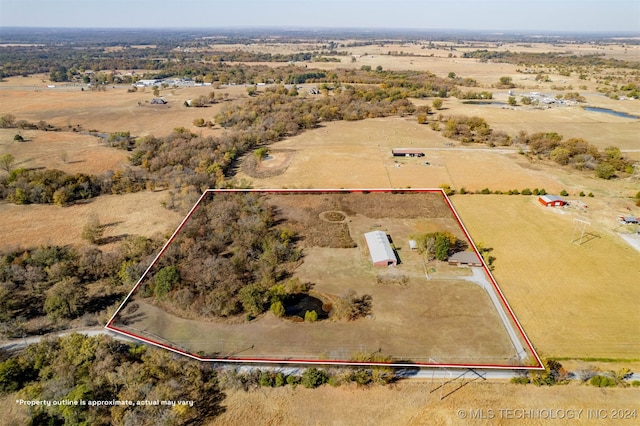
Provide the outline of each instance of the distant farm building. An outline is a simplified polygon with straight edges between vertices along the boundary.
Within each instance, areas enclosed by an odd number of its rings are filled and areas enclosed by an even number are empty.
[[[372,261],[374,266],[386,266],[397,265],[397,258],[394,251],[391,246],[389,239],[386,233],[382,231],[373,231],[364,234],[368,247]]]
[[[160,85],[163,81],[159,79],[154,79],[152,80],[140,80],[135,83],[136,88],[137,87],[149,87],[157,85]]]
[[[392,153],[394,157],[423,157],[425,154],[421,151],[416,149],[404,148],[395,148],[397,149],[392,149]]]
[[[631,216],[620,216],[618,220],[620,223],[625,224],[636,224],[640,223],[640,218],[635,217]]]
[[[568,202],[559,197],[554,195],[543,195],[538,198],[538,201],[542,204],[547,207],[565,206]]]
[[[471,266],[478,267],[482,266],[482,262],[478,257],[475,252],[467,251],[461,251],[463,252],[458,252],[454,254],[448,258],[448,262],[450,265],[465,266]]]

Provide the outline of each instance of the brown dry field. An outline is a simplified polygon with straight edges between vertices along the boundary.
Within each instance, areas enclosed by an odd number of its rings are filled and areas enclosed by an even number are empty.
[[[470,275],[468,268],[457,268],[441,262],[432,262],[425,266],[431,270],[430,280],[425,279],[424,257],[409,249],[408,242],[410,234],[438,230],[451,232],[464,241],[464,234],[439,194],[415,194],[399,195],[374,193],[342,195],[269,195],[269,202],[276,206],[286,223],[296,218],[309,227],[302,215],[314,206],[333,206],[335,202],[341,203],[349,212],[347,219],[350,234],[359,246],[355,248],[334,248],[304,247],[305,256],[303,264],[295,270],[294,277],[314,285],[310,294],[335,305],[339,297],[352,289],[357,295],[370,294],[373,300],[372,317],[351,322],[328,320],[302,324],[277,318],[269,312],[250,322],[224,321],[211,322],[181,319],[151,305],[140,295],[136,294],[130,303],[116,319],[113,325],[161,342],[168,342],[192,353],[212,354],[216,357],[230,357],[272,359],[316,359],[347,360],[357,353],[380,352],[408,362],[469,364],[484,365],[517,363],[515,349],[489,296],[480,286],[459,279]],[[375,268],[371,264],[363,233],[379,228],[392,235],[402,263],[394,268]],[[399,213],[390,217],[377,217],[387,210],[378,203],[397,206]],[[377,278],[407,278],[406,284],[377,283]],[[303,245],[310,235],[301,230]]]
[[[425,125],[418,125],[413,118],[389,117],[358,122],[336,122],[326,123],[321,127],[271,145],[273,159],[262,162],[268,168],[271,161],[281,166],[283,174],[261,179],[252,178],[240,170],[237,176],[251,181],[255,187],[262,188],[433,188],[445,183],[456,189],[478,190],[486,188],[497,190],[545,188],[548,193],[558,193],[563,189],[578,193],[582,190],[599,195],[632,196],[637,192],[637,180],[604,181],[593,177],[591,173],[580,173],[573,170],[559,168],[541,161],[531,161],[517,153],[515,148],[490,148],[483,145],[463,145],[445,138]],[[392,158],[391,149],[400,147],[422,149],[426,155],[421,158]]]
[[[149,103],[154,97],[151,88],[140,89],[134,93],[128,93],[129,85],[106,86],[106,92],[94,92],[86,89],[86,85],[76,85],[69,83],[58,83],[55,88],[47,88],[47,82],[43,82],[43,75],[24,77],[11,77],[0,83],[0,114],[11,113],[17,118],[35,122],[42,120],[64,129],[80,125],[83,131],[95,130],[106,133],[120,131],[128,131],[134,136],[153,135],[164,136],[177,127],[185,127],[191,129],[194,133],[206,135],[216,130],[196,127],[192,124],[196,118],[212,119],[224,103],[222,102],[203,108],[188,108],[183,105],[185,101],[214,91],[220,99],[225,92],[229,94],[229,100],[247,96],[246,89],[241,86],[218,89],[211,87],[196,87],[160,89],[160,96],[168,102],[164,105],[153,105]]]
[[[438,387],[443,383],[439,380],[410,380],[391,386],[361,389],[355,386],[343,386],[335,388],[327,386],[312,390],[298,386],[295,390],[288,387],[247,392],[241,391],[229,391],[223,403],[229,409],[208,425],[299,425],[308,423],[322,425],[510,425],[576,424],[601,425],[633,424],[635,420],[590,419],[587,410],[605,409],[610,416],[612,409],[640,410],[640,389],[605,389],[575,385],[548,387],[538,387],[514,385],[504,382],[457,381],[444,386],[442,395]],[[534,415],[546,409],[558,415],[563,410],[572,412],[576,420],[529,420],[523,418],[524,412],[514,410],[523,410]],[[473,409],[477,418],[471,418]],[[450,393],[444,400],[439,398]]]
[[[100,174],[109,170],[116,170],[122,168],[127,162],[128,152],[108,147],[102,144],[100,138],[89,135],[71,132],[49,132],[33,130],[19,131],[26,141],[18,143],[12,139],[16,133],[16,129],[0,129],[0,153],[10,153],[15,159],[15,167],[26,168],[53,168],[72,174],[77,173]]]
[[[354,385],[335,387],[325,386],[315,389],[307,389],[303,387],[261,388],[257,391],[227,390],[222,405],[225,410],[220,416],[206,423],[209,426],[250,426],[255,425],[294,426],[305,424],[344,426],[359,425],[452,425],[539,425],[550,424],[623,425],[635,424],[637,420],[611,420],[612,410],[640,410],[640,389],[606,389],[574,384],[565,386],[541,387],[514,385],[500,381],[489,382],[458,380],[439,389],[442,380],[406,380],[393,386],[361,388]],[[15,404],[15,396],[10,395],[0,399],[0,424],[27,424],[30,418],[28,407]],[[529,420],[523,418],[525,412],[530,415],[544,415],[552,412],[557,417],[563,413],[574,416],[574,420]],[[607,415],[607,420],[590,418],[589,410],[593,413],[602,409]]]
[[[161,202],[166,196],[166,192],[141,192],[132,194],[100,196],[88,202],[65,207],[45,205],[19,205],[0,203],[0,233],[3,237],[0,241],[0,252],[43,245],[80,245],[85,243],[81,238],[82,229],[91,215],[96,215],[101,223],[105,225],[104,239],[118,239],[130,235],[159,236],[164,237],[169,230],[174,229],[180,223],[182,216],[161,206]]]
[[[608,223],[601,223],[597,211],[600,206],[592,204],[586,212],[547,208],[540,205],[534,197],[514,196],[453,196],[453,202],[473,238],[495,249],[491,252],[497,259],[495,277],[535,346],[545,356],[619,358],[636,358],[640,352],[640,311],[637,304],[640,299],[640,253],[614,234],[615,218],[609,218]],[[593,225],[587,230],[595,237],[580,245],[570,242],[574,237],[574,218],[592,221]]]

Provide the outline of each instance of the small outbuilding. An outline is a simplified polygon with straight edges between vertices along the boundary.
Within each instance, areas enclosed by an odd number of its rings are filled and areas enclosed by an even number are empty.
[[[394,251],[391,246],[389,239],[386,233],[378,230],[379,231],[372,231],[364,234],[369,250],[373,265],[376,266],[393,266],[397,265],[397,258]]]
[[[636,224],[640,223],[640,218],[635,217],[631,216],[620,216],[618,220],[620,223],[625,224]]]
[[[421,151],[417,149],[405,148],[395,148],[397,149],[392,149],[392,153],[394,157],[423,157],[425,154]]]
[[[410,241],[409,239],[409,244],[410,250],[412,250],[413,251],[418,249],[418,245],[416,241],[416,240],[411,239]]]
[[[475,252],[467,251],[462,251],[454,254],[448,258],[448,263],[451,265],[463,266],[476,267],[481,267],[482,263],[478,256],[477,256]]]
[[[567,201],[566,201],[560,197],[553,195],[543,195],[538,198],[539,202],[543,205],[547,207],[552,207],[563,206],[567,204]]]

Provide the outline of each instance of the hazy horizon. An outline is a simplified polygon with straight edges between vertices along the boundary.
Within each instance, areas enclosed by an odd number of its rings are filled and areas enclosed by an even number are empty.
[[[514,0],[492,0],[485,2],[470,0],[429,1],[425,0],[397,0],[393,2],[378,0],[324,0],[316,4],[289,0],[237,0],[226,3],[203,0],[112,0],[106,3],[95,0],[0,0],[0,27],[126,29],[270,29],[275,28],[307,31],[332,29],[357,30],[454,31],[522,33],[640,33],[640,0],[609,0],[605,2],[598,0],[538,0],[534,2]]]

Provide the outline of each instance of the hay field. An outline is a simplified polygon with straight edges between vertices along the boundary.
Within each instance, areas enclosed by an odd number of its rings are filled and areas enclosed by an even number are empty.
[[[117,239],[129,235],[153,236],[157,234],[164,235],[168,231],[177,227],[183,216],[161,206],[161,200],[166,196],[166,192],[141,192],[132,194],[100,196],[88,202],[65,207],[46,205],[17,205],[6,203],[0,203],[0,233],[3,237],[0,241],[0,250],[7,251],[46,245],[86,244],[81,238],[82,229],[90,215],[96,215],[105,228],[104,239]],[[101,246],[108,249],[110,246]]]
[[[426,379],[405,381],[393,386],[365,388],[350,386],[331,387],[326,385],[316,389],[306,389],[302,387],[262,388],[258,391],[228,390],[222,403],[228,410],[207,424],[211,426],[260,425],[267,424],[289,426],[304,424],[310,421],[320,424],[343,425],[503,425],[516,424],[525,426],[551,423],[565,424],[567,420],[546,420],[508,417],[510,410],[518,409],[536,413],[540,410],[573,410],[576,415],[575,423],[590,425],[613,424],[631,424],[634,420],[589,419],[587,410],[605,409],[609,415],[612,409],[640,410],[640,391],[636,389],[604,389],[573,384],[565,386],[541,387],[513,385],[505,382],[457,381],[445,386],[442,393],[437,388],[443,381]],[[472,409],[478,411],[483,409],[484,418],[469,416]],[[493,410],[494,418],[489,418],[489,410]]]
[[[183,126],[191,129],[196,133],[205,135],[216,130],[193,127],[192,122],[196,118],[212,119],[224,103],[219,103],[203,108],[188,108],[184,106],[184,101],[215,91],[217,97],[222,98],[223,93],[229,93],[229,100],[247,96],[245,88],[241,86],[216,89],[209,87],[193,87],[160,89],[160,96],[168,102],[164,105],[153,105],[149,103],[154,97],[151,88],[140,89],[134,93],[128,93],[129,85],[108,85],[105,92],[96,92],[87,90],[85,85],[76,85],[69,83],[58,83],[55,88],[47,88],[47,83],[43,83],[44,75],[27,77],[11,77],[0,83],[0,105],[5,106],[0,109],[0,114],[11,113],[17,118],[35,122],[42,120],[64,129],[80,125],[83,131],[96,130],[103,132],[130,131],[133,136],[150,135],[162,136],[171,132],[174,128]]]
[[[425,125],[420,125],[410,118],[389,117],[358,122],[338,122],[326,123],[322,127],[271,145],[273,150],[287,150],[287,155],[292,152],[291,162],[281,175],[262,179],[255,179],[241,172],[237,176],[251,181],[255,187],[269,188],[374,187],[396,188],[409,187],[437,187],[443,183],[458,189],[479,190],[485,187],[503,190],[543,187],[550,191],[560,191],[562,184],[550,174],[547,166],[532,164],[518,155],[516,150],[511,148],[503,149],[480,146],[444,146],[453,142]],[[421,158],[394,158],[391,154],[391,149],[400,147],[422,149],[426,155]]]
[[[598,236],[581,245],[571,243],[576,213],[542,207],[534,197],[482,196],[454,196],[452,201],[473,238],[494,249],[492,253],[497,259],[494,275],[531,340],[542,356],[636,358],[640,350],[640,311],[636,308],[640,297],[640,253],[604,227],[593,227],[589,231]]]
[[[9,153],[15,157],[15,168],[49,168],[61,170],[70,174],[78,173],[93,174],[100,174],[109,170],[117,170],[127,164],[128,152],[103,145],[100,138],[89,135],[71,132],[49,132],[33,130],[18,131],[25,138],[25,142],[17,142],[13,140],[14,135],[18,133],[17,129],[0,129],[0,154]]]

